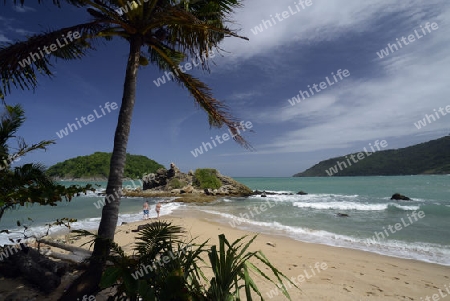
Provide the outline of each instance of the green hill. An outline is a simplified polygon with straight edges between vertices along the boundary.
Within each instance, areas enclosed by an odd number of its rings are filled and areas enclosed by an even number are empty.
[[[96,153],[86,156],[81,156],[60,162],[52,166],[46,171],[48,175],[55,178],[70,179],[84,179],[95,178],[106,179],[109,174],[109,170],[111,155],[111,153],[101,152],[94,152]],[[142,155],[133,155],[127,154],[124,175],[125,178],[130,178],[134,179],[142,177],[144,173],[156,172],[157,169],[164,168],[164,166]]]
[[[355,163],[350,160],[353,154],[356,158],[357,153],[344,156],[329,159],[322,161],[303,172],[295,174],[294,177],[300,177],[337,176],[377,176],[382,175],[386,176],[401,175],[436,174],[450,174],[450,135],[442,138],[404,148],[393,150],[378,151]],[[351,166],[349,166],[347,159],[351,162]]]

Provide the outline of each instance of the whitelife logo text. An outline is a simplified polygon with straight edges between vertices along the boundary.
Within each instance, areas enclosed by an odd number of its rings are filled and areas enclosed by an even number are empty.
[[[23,68],[27,66],[31,65],[32,61],[35,62],[38,60],[43,59],[45,55],[48,55],[66,46],[75,40],[81,37],[80,33],[77,31],[71,32],[73,31],[69,31],[66,35],[66,37],[63,33],[61,40],[65,42],[63,44],[58,37],[56,40],[55,43],[54,43],[49,46],[43,46],[42,49],[38,46],[37,53],[31,52],[30,51],[29,56],[21,61],[19,61],[19,65]]]
[[[245,132],[246,129],[250,129],[253,127],[252,123],[248,120],[244,125],[244,121],[240,121],[240,126],[236,126],[237,133],[233,135],[230,129],[228,130],[230,134],[226,133],[220,136],[216,134],[216,138],[210,137],[212,144],[213,142],[214,147],[217,147],[216,141],[220,144],[222,144],[230,139],[230,137],[233,138],[237,135],[240,135],[240,129]],[[199,148],[195,148],[195,150],[191,151],[191,153],[194,157],[198,157],[201,153],[202,155],[204,150],[206,153],[209,149],[213,150],[213,147],[210,142],[203,142],[200,146]],[[221,139],[222,137],[223,141]]]
[[[80,121],[85,125],[89,125],[88,124],[93,122],[97,119],[99,119],[106,115],[105,108],[108,113],[112,112],[111,111],[111,110],[115,110],[119,107],[118,106],[116,102],[111,102],[113,103],[106,102],[103,108],[102,105],[99,106],[102,113],[102,115],[99,114],[95,108],[93,111],[94,114],[89,114],[87,117],[83,116],[80,117],[80,120],[77,118],[75,118],[76,124],[74,123],[67,123],[67,127],[66,127],[58,132],[56,132],[56,135],[61,139],[80,128],[82,128],[82,123],[81,125]]]

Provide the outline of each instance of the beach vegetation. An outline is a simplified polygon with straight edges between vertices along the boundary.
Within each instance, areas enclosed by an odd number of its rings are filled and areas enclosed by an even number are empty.
[[[179,189],[184,187],[188,184],[184,181],[180,180],[176,178],[174,178],[169,181],[169,186],[174,189]]]
[[[257,275],[265,279],[280,289],[286,299],[291,300],[290,296],[283,282],[291,284],[298,288],[294,283],[275,267],[269,261],[261,251],[249,251],[250,247],[256,236],[249,239],[245,236],[240,238],[233,242],[229,242],[223,233],[219,235],[219,244],[209,246],[208,241],[198,244],[193,240],[185,241],[185,229],[165,221],[156,221],[147,225],[141,230],[136,238],[137,242],[132,255],[127,255],[118,245],[114,243],[108,259],[112,264],[103,272],[101,283],[101,289],[115,288],[115,293],[112,297],[113,300],[140,300],[149,301],[166,300],[189,301],[193,300],[204,301],[223,301],[242,300],[244,296],[249,301],[255,298],[264,300],[261,292],[253,280],[252,275]],[[76,231],[82,235],[96,235],[85,231]]]
[[[205,168],[203,169],[196,169],[194,173],[195,180],[194,181],[196,186],[197,186],[203,189],[216,189],[221,188],[222,184],[220,180],[217,176],[217,170],[215,169]]]

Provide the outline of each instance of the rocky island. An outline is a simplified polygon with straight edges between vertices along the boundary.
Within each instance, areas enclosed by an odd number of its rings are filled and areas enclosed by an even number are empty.
[[[198,169],[184,173],[179,170],[174,163],[170,163],[170,169],[160,168],[154,173],[145,174],[142,179],[143,187],[134,190],[128,189],[123,189],[123,195],[133,197],[177,197],[177,201],[186,202],[206,202],[211,201],[219,197],[228,196],[236,197],[253,195],[253,191],[248,187],[227,176],[222,175],[217,169]]]

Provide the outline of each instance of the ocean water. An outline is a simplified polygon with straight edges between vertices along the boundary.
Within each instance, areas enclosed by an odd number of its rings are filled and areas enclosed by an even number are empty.
[[[277,235],[283,235],[297,240],[363,250],[397,257],[415,259],[450,266],[450,176],[436,176],[362,177],[286,178],[235,178],[253,189],[263,190],[280,193],[294,193],[294,195],[269,195],[265,198],[258,196],[243,198],[222,198],[211,204],[180,204],[175,201],[162,207],[162,215],[173,214],[185,216],[194,209],[202,213],[209,219],[242,229]],[[90,192],[90,195],[78,197],[70,203],[62,203],[56,207],[43,207],[35,206],[6,213],[0,224],[0,229],[14,229],[18,231],[15,220],[31,217],[35,220],[30,229],[37,232],[43,230],[43,223],[62,217],[71,217],[79,219],[73,228],[97,229],[102,211],[93,204],[103,199]],[[144,198],[128,198],[122,200],[119,223],[142,219],[141,209]],[[391,201],[390,196],[397,192],[409,196],[413,201]],[[159,199],[149,198],[151,216],[155,215],[154,206]],[[6,243],[7,235],[2,234],[0,238],[0,244]],[[306,191],[309,195],[295,195],[300,190]],[[349,217],[337,217],[338,213],[347,214]],[[100,186],[104,188],[106,183],[99,182]]]

